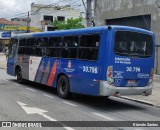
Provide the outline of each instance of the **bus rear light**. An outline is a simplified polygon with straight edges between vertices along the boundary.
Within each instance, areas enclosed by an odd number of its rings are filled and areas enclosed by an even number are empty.
[[[154,69],[152,67],[151,71],[148,83],[148,87],[151,83],[152,85],[153,79]]]
[[[111,86],[114,82],[113,77],[113,67],[111,66],[109,66],[107,70],[107,81]]]

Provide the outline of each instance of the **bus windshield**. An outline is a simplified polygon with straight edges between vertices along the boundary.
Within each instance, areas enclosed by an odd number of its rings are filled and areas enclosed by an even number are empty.
[[[142,33],[126,31],[117,31],[115,35],[115,45],[114,50],[116,54],[121,55],[129,56],[144,57],[150,57],[152,56],[153,46],[153,40],[151,35],[144,34]]]

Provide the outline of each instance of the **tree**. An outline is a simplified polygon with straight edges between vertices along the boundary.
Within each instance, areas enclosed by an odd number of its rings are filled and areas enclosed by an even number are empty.
[[[78,19],[69,18],[71,19],[67,19],[67,21],[62,21],[54,20],[53,24],[54,28],[55,28],[59,30],[64,30],[73,29],[80,28],[84,28],[84,25],[82,25],[82,18],[76,18]]]

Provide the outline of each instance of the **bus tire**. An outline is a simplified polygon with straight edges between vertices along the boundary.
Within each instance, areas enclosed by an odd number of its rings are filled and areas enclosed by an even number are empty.
[[[17,77],[17,81],[21,84],[25,81],[24,80],[22,77],[22,72],[20,68],[17,70],[17,75],[16,73]]]
[[[58,96],[64,99],[67,99],[69,96],[69,87],[70,87],[68,79],[65,75],[63,75],[59,77],[57,84],[57,88]]]

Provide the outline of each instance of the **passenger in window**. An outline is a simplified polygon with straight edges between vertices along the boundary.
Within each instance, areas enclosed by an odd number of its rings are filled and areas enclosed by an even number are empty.
[[[131,52],[136,51],[136,49],[135,42],[133,41],[131,41],[130,46],[130,50]]]
[[[145,41],[144,40],[141,44],[140,50],[145,53],[146,51],[146,45],[147,45]]]
[[[127,44],[129,43],[125,42],[121,41],[123,42],[119,42],[119,50],[122,51],[127,51],[128,49],[127,48]]]
[[[71,46],[72,47],[77,47],[78,45],[78,43],[77,42],[73,40]]]
[[[96,44],[96,47],[99,47],[99,42],[96,42],[95,46]]]
[[[68,50],[68,41],[65,41],[64,44],[65,50]]]

